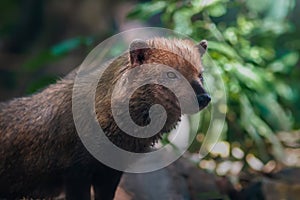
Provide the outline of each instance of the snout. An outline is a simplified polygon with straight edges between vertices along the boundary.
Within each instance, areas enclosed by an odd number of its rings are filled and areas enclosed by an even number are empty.
[[[204,108],[208,105],[211,100],[211,97],[206,93],[198,95],[197,94],[198,105],[199,103],[199,108],[200,110]]]

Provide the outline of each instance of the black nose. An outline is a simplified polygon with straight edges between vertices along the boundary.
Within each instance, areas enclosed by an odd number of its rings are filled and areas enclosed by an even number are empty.
[[[197,95],[197,97],[198,103],[200,108],[203,108],[207,106],[211,100],[211,97],[207,94],[200,94],[202,95]]]

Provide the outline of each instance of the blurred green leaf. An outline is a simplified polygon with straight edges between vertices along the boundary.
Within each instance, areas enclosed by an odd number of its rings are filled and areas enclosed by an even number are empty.
[[[226,29],[224,33],[224,37],[228,42],[229,40],[231,44],[234,45],[238,43],[239,42],[238,39],[238,31],[237,29],[233,27],[230,27]]]
[[[278,21],[276,22],[284,20],[287,16],[292,8],[294,7],[295,3],[295,1],[293,0],[273,0],[271,4],[270,5],[269,10],[267,14],[267,18],[271,19],[269,20]]]
[[[82,46],[90,46],[93,42],[93,38],[91,37],[77,37],[67,40],[66,40],[56,45],[55,45],[48,50],[46,50],[40,53],[34,57],[26,61],[23,66],[23,69],[31,72],[36,70],[46,64],[57,61],[70,52]]]
[[[273,153],[274,155],[277,159],[282,161],[284,156],[283,155],[283,151],[282,146],[278,138],[274,135],[272,130],[271,129],[260,117],[256,115],[254,110],[250,103],[249,99],[244,95],[241,95],[241,116],[242,124],[245,128],[245,129],[255,141],[256,142],[258,147],[259,147],[260,155],[264,161],[268,160],[268,158],[266,148],[262,139],[260,136],[262,136],[266,138],[272,145]]]
[[[225,14],[227,10],[226,7],[226,5],[222,4],[218,4],[215,6],[209,7],[207,11],[208,11],[209,15],[213,17],[219,17]]]
[[[28,94],[31,94],[36,92],[52,83],[55,83],[57,79],[57,77],[55,76],[44,76],[40,78],[29,84],[26,90],[27,95]]]
[[[285,55],[271,63],[270,64],[267,68],[273,72],[278,72],[286,74],[290,73],[296,64],[298,63],[299,59],[299,53],[297,52],[292,52],[285,54]]]
[[[54,46],[50,49],[50,54],[53,56],[60,56],[70,52],[71,51],[81,46],[82,45],[88,46],[92,44],[93,40],[91,37],[76,37],[62,42]]]
[[[192,0],[191,3],[194,9],[195,8],[199,12],[204,9],[206,8],[213,7],[218,7],[224,3],[228,2],[228,0],[208,0],[210,1],[204,0]]]
[[[232,73],[234,73],[237,78],[238,79],[249,88],[255,90],[262,92],[264,92],[268,91],[268,88],[266,87],[265,78],[259,69],[251,67],[251,65],[245,66],[240,65],[239,63],[235,63],[233,68]]]
[[[25,62],[23,66],[23,69],[30,72],[34,71],[38,69],[45,64],[48,63],[54,62],[58,60],[59,58],[59,56],[56,56],[52,55],[50,51],[46,51],[42,52],[37,56]]]
[[[159,13],[160,12],[166,7],[167,3],[166,1],[158,1],[154,2],[149,2],[141,4],[139,4],[126,16],[129,18],[133,18],[137,17],[142,20],[146,20],[152,16]]]
[[[297,92],[293,90],[295,89],[290,86],[292,85],[289,85],[281,80],[277,80],[277,82],[275,86],[276,93],[281,97],[288,101],[296,101],[297,93]],[[296,90],[298,91],[297,88]]]
[[[222,43],[213,41],[209,41],[209,49],[216,51],[223,54],[232,59],[234,59],[242,61],[240,57],[232,47],[225,43]]]
[[[291,129],[292,125],[292,121],[291,117],[287,115],[287,114],[282,107],[278,102],[275,95],[270,93],[266,93],[262,95],[255,95],[254,97],[256,104],[260,106],[260,112],[269,124],[273,124],[274,129],[279,130],[283,130],[287,131]]]
[[[270,6],[273,2],[273,0],[246,0],[245,2],[247,7],[252,11],[256,12],[263,13],[267,10],[268,10]]]
[[[258,148],[260,155],[263,159],[263,160],[267,159],[267,153],[265,145],[264,147],[264,142],[253,123],[251,123],[251,119],[253,122],[253,118],[255,118],[254,112],[247,97],[245,95],[241,95],[240,97],[241,115],[241,124],[244,128],[245,130],[255,142]]]
[[[263,1],[255,0],[230,0],[201,0],[179,1],[171,0],[160,9],[161,17],[164,26],[173,28],[177,31],[187,34],[197,40],[208,39],[208,53],[220,70],[222,79],[228,91],[228,103],[227,107],[229,112],[227,119],[228,129],[226,134],[232,143],[237,142],[245,145],[246,151],[252,151],[258,153],[258,157],[265,161],[273,157],[282,160],[282,147],[276,136],[276,131],[292,129],[295,125],[300,126],[294,115],[300,116],[300,108],[299,103],[300,97],[298,80],[300,72],[296,67],[299,62],[299,51],[298,38],[289,34],[295,29],[288,17],[295,4],[295,0],[267,0]],[[156,5],[158,1],[154,0],[150,2],[144,3],[136,7],[139,13],[136,17],[146,18],[159,12],[147,12],[146,6]],[[205,76],[208,80],[208,88],[212,88],[213,93],[215,83],[209,76]],[[203,118],[203,123],[210,123],[209,119]],[[206,63],[208,68],[212,63]],[[270,145],[272,152],[269,153]],[[294,48],[293,51],[287,48]]]
[[[193,32],[192,24],[191,19],[191,18],[193,14],[189,8],[184,8],[179,10],[174,14],[173,18],[174,22],[174,27],[175,31],[177,31],[184,34],[189,35]]]

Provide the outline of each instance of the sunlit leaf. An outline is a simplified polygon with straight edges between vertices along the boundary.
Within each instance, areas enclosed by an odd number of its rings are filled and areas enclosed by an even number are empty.
[[[216,6],[218,6],[225,3],[226,2],[228,2],[228,0],[192,0],[191,2],[193,6],[194,7],[200,11],[201,10],[205,8]]]
[[[295,101],[297,96],[295,91],[294,90],[291,85],[289,85],[286,83],[280,80],[277,80],[275,85],[275,89],[278,95],[283,98],[289,101]]]
[[[223,4],[216,4],[218,5],[208,8],[207,12],[208,11],[210,16],[215,17],[219,17],[225,14],[227,9],[225,8],[227,7]]]
[[[251,33],[256,26],[255,21],[247,19],[245,16],[241,15],[239,16],[238,16],[237,20],[237,24],[239,28],[241,34],[243,35],[247,35]]]
[[[237,29],[233,27],[230,27],[226,29],[224,33],[224,38],[229,41],[230,41],[231,44],[237,44],[238,42],[238,40]]]
[[[230,58],[235,59],[241,60],[239,59],[241,59],[234,49],[230,46],[225,43],[222,43],[213,41],[209,41],[209,49],[211,49],[215,51],[217,51],[223,54],[224,54]]]
[[[183,8],[175,13],[173,17],[174,23],[174,27],[175,31],[177,31],[184,34],[189,35],[193,32],[193,30],[191,22],[191,17],[193,14],[190,9],[186,8]]]
[[[232,71],[241,82],[249,88],[254,90],[255,91],[259,91],[261,92],[268,91],[268,89],[265,81],[267,77],[267,73],[263,74],[265,73],[261,72],[263,71],[256,68],[250,66],[252,65],[244,66],[239,63],[232,63],[232,64],[234,67]]]

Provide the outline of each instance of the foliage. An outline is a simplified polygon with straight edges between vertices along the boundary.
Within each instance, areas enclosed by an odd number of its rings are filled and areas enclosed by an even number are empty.
[[[93,43],[93,38],[91,37],[74,37],[76,38],[71,38],[55,45],[46,50],[42,51],[33,57],[28,59],[23,65],[22,67],[22,71],[26,73],[33,73],[37,72],[43,67],[48,64],[56,62],[66,57],[66,55],[67,55],[73,51],[82,47],[86,47],[90,48]],[[43,88],[51,83],[55,83],[58,77],[54,76],[42,76],[34,81],[27,87],[26,92],[29,94],[33,93],[37,91],[42,88]]]
[[[221,109],[227,111],[225,128],[221,139],[229,142],[232,148],[242,149],[246,154],[254,155],[265,162],[274,158],[282,160],[282,147],[275,134],[281,130],[300,129],[300,103],[300,86],[298,82],[300,71],[295,67],[299,62],[300,40],[298,36],[300,32],[291,22],[290,15],[294,8],[295,0],[183,0],[179,1],[175,0],[164,1],[160,0],[154,0],[143,3],[137,4],[128,17],[147,21],[160,15],[162,26],[190,36],[197,41],[206,38],[209,42],[209,54],[215,63],[206,62],[207,68],[212,68],[220,72],[227,91],[227,107]],[[34,74],[47,64],[59,61],[71,52],[82,47],[90,48],[93,41],[93,37],[76,37],[64,41],[34,55],[25,62],[21,71],[27,73]],[[1,4],[0,21],[2,25],[0,29],[0,37],[4,38],[11,34],[15,27],[20,13],[19,0],[4,0]],[[28,85],[27,92],[31,93],[54,81],[57,77],[43,76]],[[14,74],[10,72],[1,74],[0,81],[14,88]],[[201,124],[204,124],[198,132],[202,133],[209,128],[204,126],[211,118],[205,115]],[[215,78],[208,73],[205,76],[207,83],[213,83]],[[203,137],[199,134],[198,140],[200,144]]]
[[[214,61],[215,66],[220,72],[228,93],[228,98],[225,135],[222,136],[232,144],[237,144],[246,152],[254,154],[265,162],[274,157],[279,160],[283,159],[281,144],[275,135],[279,131],[299,128],[299,123],[295,123],[294,115],[300,108],[298,104],[299,98],[298,87],[296,83],[299,73],[295,67],[299,60],[299,46],[292,45],[294,38],[288,36],[294,28],[288,17],[294,6],[294,0],[244,0],[207,0],[161,1],[154,0],[137,5],[129,15],[130,18],[136,18],[147,20],[156,15],[160,15],[162,24],[166,27],[187,35],[198,41],[204,38],[209,41],[209,54]]]

